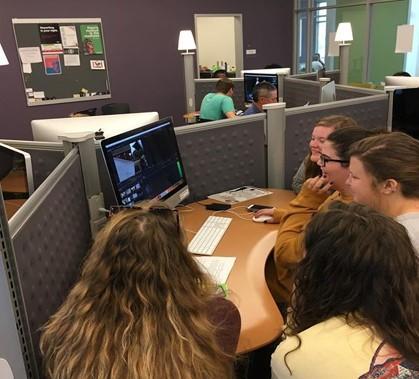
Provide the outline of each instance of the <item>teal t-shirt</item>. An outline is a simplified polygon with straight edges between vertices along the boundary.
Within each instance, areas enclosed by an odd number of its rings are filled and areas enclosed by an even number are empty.
[[[226,118],[225,114],[228,112],[234,112],[234,105],[233,101],[231,97],[220,93],[208,93],[204,98],[201,105],[200,112],[200,118],[206,120],[218,120]]]

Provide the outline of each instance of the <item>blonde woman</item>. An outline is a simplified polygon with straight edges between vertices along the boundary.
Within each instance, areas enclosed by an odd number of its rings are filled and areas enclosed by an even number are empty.
[[[44,359],[46,376],[52,379],[119,378],[134,379],[160,379],[165,378],[178,379],[231,378],[233,358],[240,330],[240,315],[234,305],[216,294],[216,287],[200,269],[185,245],[176,214],[167,208],[154,207],[147,210],[131,208],[122,211],[113,216],[97,237],[85,262],[80,279],[76,284],[61,307],[45,326],[41,338],[41,349]]]

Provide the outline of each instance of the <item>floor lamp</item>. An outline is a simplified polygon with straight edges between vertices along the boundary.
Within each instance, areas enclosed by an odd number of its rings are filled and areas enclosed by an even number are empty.
[[[0,43],[0,66],[3,65],[8,65],[9,63],[2,47]]]
[[[195,50],[196,46],[193,35],[191,30],[182,30],[179,35],[178,46],[178,50],[182,51],[185,50],[182,54],[184,61],[184,76],[185,82],[186,104],[186,113],[195,112],[195,98],[194,75],[194,58],[195,53],[188,50]]]
[[[339,43],[340,69],[340,84],[344,84],[344,85],[348,84],[349,62],[349,53],[350,43],[353,39],[351,24],[348,22],[339,23],[336,33],[335,41]]]

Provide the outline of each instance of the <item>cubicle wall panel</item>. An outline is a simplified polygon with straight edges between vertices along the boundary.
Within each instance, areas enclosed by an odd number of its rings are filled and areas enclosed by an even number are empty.
[[[34,183],[34,189],[38,188],[39,186],[49,175],[58,165],[62,160],[64,158],[64,154],[63,150],[59,151],[46,150],[28,149],[23,149],[31,155]]]
[[[264,120],[246,124],[231,125],[218,128],[211,128],[183,134],[177,133],[177,138],[187,180],[191,192],[189,200],[194,201],[202,199],[211,194],[220,192],[240,186],[249,185],[260,187],[266,187],[266,177],[264,143]]]
[[[388,106],[388,99],[361,103],[351,105],[319,110],[310,110],[296,114],[286,114],[285,145],[285,188],[291,189],[292,179],[302,161],[308,153],[308,145],[313,128],[317,121],[323,117],[333,115],[344,115],[349,116],[355,119],[359,125],[368,129],[386,129]]]
[[[215,92],[215,87],[217,80],[214,79],[213,81],[195,81],[195,104],[196,110],[199,110],[201,105],[202,101],[206,94],[213,92]],[[236,79],[234,82],[234,86],[233,101],[236,109],[244,109],[244,85],[243,80]]]
[[[320,86],[319,82],[315,82],[306,80],[294,79],[284,77],[284,96],[283,100],[286,104],[286,107],[289,108],[306,105],[308,103],[311,105],[320,103],[319,102]]]
[[[336,100],[340,100],[353,99],[377,95],[381,95],[385,94],[385,91],[373,89],[372,88],[357,86],[352,86],[336,85]]]
[[[20,227],[13,237],[16,265],[22,291],[25,310],[33,345],[39,368],[41,362],[39,352],[39,329],[58,308],[63,302],[79,275],[82,262],[91,241],[88,210],[79,156],[65,173],[35,208],[27,221]]]

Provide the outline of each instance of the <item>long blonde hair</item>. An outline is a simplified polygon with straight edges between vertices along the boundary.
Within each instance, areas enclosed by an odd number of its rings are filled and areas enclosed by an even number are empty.
[[[208,319],[208,304],[214,296],[215,286],[201,271],[186,248],[173,216],[168,217],[149,211],[130,209],[116,214],[98,235],[83,268],[80,280],[76,284],[61,307],[44,326],[40,344],[47,376],[52,379],[84,379],[88,378],[103,379],[115,378],[138,379],[144,378],[151,379],[193,379],[232,378],[231,357],[222,351],[215,338],[215,327]]]

